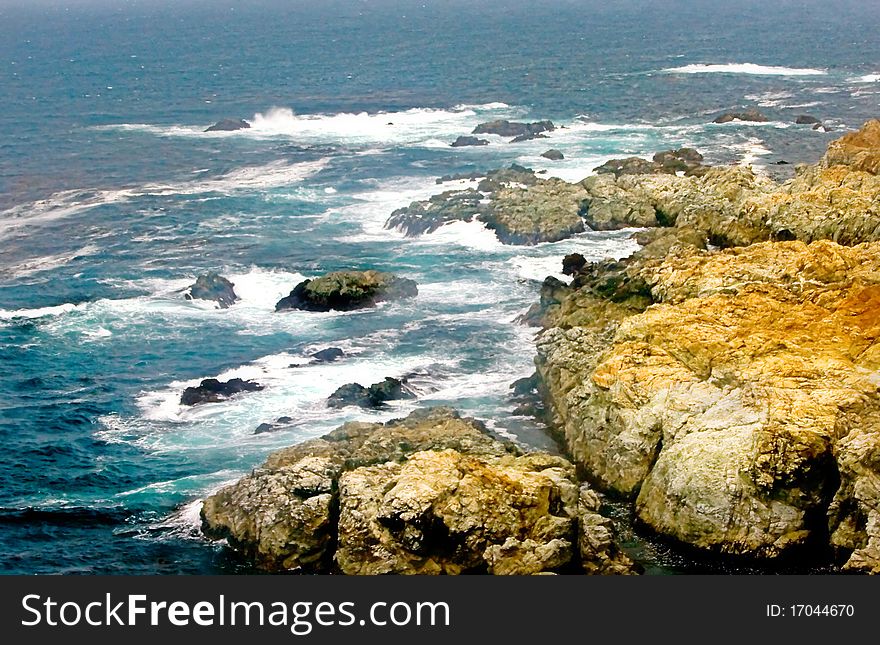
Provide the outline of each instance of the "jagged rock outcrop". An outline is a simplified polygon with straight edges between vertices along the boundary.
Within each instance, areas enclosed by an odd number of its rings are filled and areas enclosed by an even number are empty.
[[[514,445],[492,437],[483,425],[447,409],[433,408],[385,424],[349,423],[323,437],[272,454],[262,468],[205,500],[202,511],[203,531],[212,538],[224,538],[263,569],[314,572],[426,574],[487,572],[498,574],[528,574],[557,571],[600,573],[631,573],[634,566],[615,544],[611,522],[599,514],[600,501],[595,492],[577,483],[573,466],[562,458],[542,453],[524,454]]]
[[[199,299],[215,301],[223,309],[227,308],[236,302],[238,298],[234,291],[234,284],[222,276],[214,272],[210,272],[206,274],[198,276],[196,282],[187,289],[185,295],[186,299]]]
[[[296,309],[300,310],[324,312],[333,310],[342,311],[372,307],[383,301],[411,298],[419,295],[416,282],[393,274],[372,270],[366,271],[343,271],[333,272],[317,278],[303,281],[294,288],[289,295],[278,301],[276,311]]]

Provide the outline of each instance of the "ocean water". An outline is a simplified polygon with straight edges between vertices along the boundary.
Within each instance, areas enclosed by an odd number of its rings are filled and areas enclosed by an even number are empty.
[[[785,171],[776,161],[813,162],[839,133],[880,114],[880,4],[799,2],[398,1],[263,2],[63,1],[0,2],[0,442],[0,571],[7,573],[210,573],[248,570],[247,564],[197,536],[199,498],[253,468],[272,450],[319,435],[352,418],[386,420],[427,404],[452,405],[528,445],[551,446],[538,425],[514,414],[507,384],[532,372],[532,331],[514,322],[536,299],[540,283],[573,250],[595,259],[626,256],[636,248],[628,232],[586,233],[566,241],[529,247],[505,246],[479,225],[455,224],[414,240],[382,227],[391,210],[440,191],[436,177],[521,163],[574,182],[611,156],[646,155],[670,146],[695,145],[713,163],[751,163],[763,173]],[[275,314],[274,302],[303,278],[342,268],[378,268],[418,280],[420,297],[365,312]],[[410,375],[420,397],[377,412],[326,409],[323,401],[338,385]],[[550,118],[562,127],[545,140],[453,150],[448,144],[484,120]],[[206,377],[257,378],[266,388],[217,404],[185,409],[177,404],[182,389]],[[229,276],[242,300],[226,311],[183,299],[179,291],[209,269]],[[755,105],[772,118],[767,124],[709,124],[719,112]],[[345,349],[346,359],[330,365],[302,365],[308,353],[331,345]],[[206,135],[203,128],[227,116],[251,121],[250,130]],[[285,414],[296,421],[283,432],[254,435],[255,426]],[[828,134],[792,124],[801,112],[824,119]],[[539,155],[550,146],[564,151],[565,161],[549,162]],[[676,555],[666,566],[687,571],[686,559]]]

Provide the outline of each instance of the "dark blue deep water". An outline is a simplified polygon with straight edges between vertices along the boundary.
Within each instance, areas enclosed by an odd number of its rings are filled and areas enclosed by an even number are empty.
[[[435,177],[519,162],[574,181],[611,156],[646,154],[672,146],[695,145],[714,163],[753,163],[761,172],[777,171],[776,161],[815,161],[830,139],[880,113],[880,2],[823,2],[479,0],[425,1],[21,1],[0,0],[0,450],[0,571],[7,573],[204,573],[247,570],[221,549],[197,538],[198,499],[247,471],[274,449],[314,436],[353,418],[390,419],[423,404],[451,404],[532,445],[548,443],[535,423],[513,415],[506,385],[532,371],[531,331],[513,322],[536,298],[540,282],[574,249],[594,258],[626,255],[635,248],[626,233],[588,233],[568,241],[525,248],[505,247],[479,226],[450,226],[423,238],[407,239],[382,227],[390,211],[438,191]],[[394,271],[420,282],[418,299],[351,314],[273,313],[274,302],[303,278],[333,269],[370,267]],[[326,410],[323,401],[339,384],[413,374],[421,397],[378,414]],[[544,140],[455,150],[447,144],[482,121],[497,118],[548,118],[565,127]],[[184,410],[177,404],[182,388],[213,376],[257,378],[266,389],[221,403]],[[230,276],[243,300],[226,311],[185,301],[179,291],[208,269]],[[767,124],[708,124],[721,111],[756,105],[772,119]],[[333,365],[293,367],[310,350],[340,346],[350,357]],[[246,118],[254,127],[237,133],[205,134],[203,128],[224,117]],[[296,423],[281,433],[253,435],[254,427],[286,414]],[[801,112],[822,118],[830,134],[792,123]],[[538,156],[550,146],[564,151],[565,161],[551,163]]]

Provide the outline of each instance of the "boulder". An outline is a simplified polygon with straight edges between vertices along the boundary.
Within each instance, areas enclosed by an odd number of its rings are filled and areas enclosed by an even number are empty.
[[[388,401],[415,398],[414,392],[406,386],[405,380],[399,380],[387,376],[383,381],[374,384],[367,388],[357,383],[347,384],[340,387],[328,398],[328,406],[334,408],[340,408],[354,405],[365,408],[378,408]]]
[[[524,454],[516,445],[492,436],[483,424],[444,408],[432,408],[384,424],[351,422],[326,435],[274,453],[261,468],[206,499],[201,512],[203,532],[211,538],[221,539],[268,571],[335,572],[350,574],[451,574],[466,573],[531,574],[544,572],[631,573],[636,569],[615,542],[612,523],[599,514],[600,496],[577,483],[575,469],[565,459],[543,453]]]
[[[239,393],[257,391],[264,389],[262,385],[253,381],[234,378],[224,382],[212,378],[202,380],[199,386],[187,387],[182,394],[180,401],[180,405],[192,406],[207,403],[221,402]]]
[[[564,154],[560,151],[556,149],[550,149],[541,154],[542,157],[552,161],[564,160]]]
[[[617,177],[624,175],[667,174],[703,175],[709,168],[702,165],[703,157],[698,151],[692,148],[676,149],[661,151],[654,154],[652,160],[647,160],[641,157],[631,157],[620,159],[611,159],[593,170],[598,174],[612,174]]]
[[[750,108],[740,112],[727,112],[720,115],[713,120],[713,123],[720,124],[736,121],[751,122],[766,122],[770,119],[755,108]]]
[[[451,144],[451,147],[481,146],[484,146],[489,144],[488,140],[483,139],[473,136],[460,136]]]
[[[547,120],[529,123],[513,122],[506,120],[497,120],[480,124],[473,130],[472,134],[476,135],[481,134],[493,134],[505,137],[517,137],[525,135],[547,132],[555,130],[555,126],[552,122]]]
[[[227,279],[216,273],[211,272],[206,274],[198,276],[196,282],[188,288],[185,294],[186,299],[198,299],[211,300],[217,302],[221,308],[227,308],[233,304],[238,298],[234,291],[234,284]]]
[[[817,124],[821,123],[820,119],[810,115],[798,115],[795,120],[795,124],[806,125],[810,125]]]
[[[333,272],[315,279],[306,280],[298,284],[288,296],[280,300],[276,305],[276,311],[281,311],[295,309],[314,312],[343,311],[372,307],[380,302],[414,297],[419,293],[415,281],[394,275],[373,270],[365,271],[345,271]]]
[[[251,128],[251,124],[243,119],[224,119],[208,127],[204,132],[219,132],[234,131]]]

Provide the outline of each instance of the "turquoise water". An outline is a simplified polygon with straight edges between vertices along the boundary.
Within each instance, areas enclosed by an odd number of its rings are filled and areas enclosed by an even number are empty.
[[[120,8],[93,2],[0,3],[0,439],[0,570],[8,573],[59,572],[201,573],[246,570],[246,565],[197,537],[198,499],[246,472],[274,449],[318,435],[352,418],[387,419],[428,404],[451,404],[528,444],[548,445],[538,425],[513,414],[507,384],[532,372],[532,331],[514,322],[536,299],[540,283],[573,250],[595,259],[624,256],[635,248],[627,233],[587,233],[570,240],[533,247],[505,247],[478,225],[454,225],[416,240],[382,228],[392,210],[438,191],[435,177],[520,163],[574,181],[608,158],[692,144],[717,163],[750,162],[776,170],[775,161],[814,161],[830,139],[878,114],[880,58],[879,8],[852,2],[830,12],[819,2],[753,3],[444,2],[204,3],[130,2]],[[359,313],[274,313],[274,302],[305,277],[340,268],[382,268],[419,281],[420,297]],[[412,375],[420,397],[377,413],[326,409],[323,399],[341,384]],[[561,126],[548,140],[453,150],[448,144],[483,120],[551,118]],[[206,377],[257,378],[266,388],[220,404],[184,409],[177,404],[182,389]],[[179,291],[208,269],[229,276],[242,300],[227,311],[183,300]],[[708,124],[721,111],[755,104],[772,119],[767,124]],[[338,364],[295,367],[310,351],[341,346],[349,356]],[[252,129],[206,135],[203,128],[225,117],[249,119]],[[256,426],[281,416],[292,416],[295,425],[279,433],[253,435]],[[822,117],[833,132],[822,133],[791,123],[800,112]],[[551,146],[565,152],[565,161],[548,163],[539,154]]]

